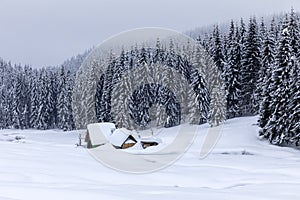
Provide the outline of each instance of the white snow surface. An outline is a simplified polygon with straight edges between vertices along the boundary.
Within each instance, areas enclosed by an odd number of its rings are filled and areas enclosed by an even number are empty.
[[[228,120],[224,126],[222,136],[212,152],[204,159],[199,159],[200,150],[208,129],[208,125],[201,125],[192,146],[181,158],[172,165],[162,170],[146,174],[132,174],[115,171],[104,166],[92,158],[86,149],[75,145],[78,141],[78,131],[64,132],[57,130],[38,131],[34,130],[0,130],[0,200],[66,200],[99,199],[141,199],[145,200],[166,199],[206,199],[238,200],[259,199],[263,200],[290,199],[300,199],[300,163],[299,150],[286,147],[271,146],[267,141],[259,139],[257,135],[258,129],[256,125],[257,117],[245,117]],[[168,140],[167,132],[161,131],[160,136],[164,142]]]

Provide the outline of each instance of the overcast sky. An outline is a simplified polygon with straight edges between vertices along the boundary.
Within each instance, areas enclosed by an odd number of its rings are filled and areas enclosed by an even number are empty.
[[[82,52],[87,49],[98,44],[110,36],[129,29],[141,27],[164,27],[180,31],[185,31],[199,26],[211,24],[254,15],[268,15],[285,11],[289,11],[292,6],[296,11],[300,11],[300,0],[0,0],[0,56],[6,60],[10,60],[14,63],[30,64],[34,67],[38,67],[52,65],[57,65],[63,62],[65,59]]]

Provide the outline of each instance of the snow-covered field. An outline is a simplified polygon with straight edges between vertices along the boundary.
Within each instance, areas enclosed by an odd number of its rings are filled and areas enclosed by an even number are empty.
[[[219,199],[226,200],[241,199],[245,200],[250,199],[300,199],[300,151],[290,148],[273,146],[257,137],[256,117],[245,117],[228,120],[224,126],[223,133],[218,143],[210,155],[204,159],[199,159],[199,153],[208,125],[202,125],[193,144],[186,154],[171,166],[159,171],[141,175],[118,172],[103,166],[92,158],[85,148],[75,146],[78,141],[77,131],[65,132],[55,130],[44,131],[28,130],[23,131],[17,130],[0,130],[0,200],[11,200],[15,199],[30,200],[44,200],[111,199],[161,199]]]

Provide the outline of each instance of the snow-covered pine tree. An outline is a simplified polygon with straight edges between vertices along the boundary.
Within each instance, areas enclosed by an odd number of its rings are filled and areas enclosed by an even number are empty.
[[[224,57],[222,49],[223,49],[222,46],[221,37],[218,26],[217,24],[214,28],[213,36],[213,40],[212,55],[214,61],[219,70],[222,72],[224,71]]]
[[[22,103],[24,99],[22,93],[23,95],[23,82],[22,78],[23,78],[20,71],[21,68],[17,66],[16,67],[16,71],[17,73],[15,77],[15,81],[13,97],[13,127],[17,129],[21,128],[22,130],[23,128],[23,120],[22,116],[24,107]]]
[[[258,32],[257,24],[255,18],[250,18],[249,27],[247,32],[247,36],[245,44],[245,48],[243,54],[243,58],[241,70],[241,99],[240,103],[241,107],[241,111],[243,115],[252,115],[258,113],[258,105],[256,101],[255,92],[256,84],[257,82],[258,72],[260,68],[260,42]]]
[[[188,41],[186,45],[187,46],[183,46],[182,53],[182,57],[185,63],[186,62],[191,62],[192,58],[193,60],[193,56],[194,46],[193,48],[190,41]],[[205,48],[203,46],[203,42],[199,36],[197,39],[197,45],[201,47],[201,48]],[[201,50],[204,51],[204,50],[205,49]]]
[[[154,109],[156,121],[157,121],[157,127],[164,127],[166,120],[167,117],[166,112],[165,105],[163,102],[162,96],[160,95],[161,93],[159,88],[157,88],[157,92],[156,103],[157,101],[156,109]],[[164,74],[167,73],[167,70],[163,68],[158,65],[159,66],[155,66],[155,67],[157,71],[157,81],[158,85],[164,85],[166,80],[165,80],[167,76]]]
[[[137,106],[139,103],[138,110],[139,108],[137,116],[138,114],[137,120],[138,118],[138,124],[142,129],[146,128],[146,127],[150,121],[149,107],[150,108],[151,107],[150,103],[149,84],[148,80],[149,72],[149,67],[148,62],[149,64],[149,59],[147,50],[144,45],[143,45],[139,52],[137,60],[138,64],[136,72],[137,77],[134,84],[136,86],[140,86],[137,90],[138,102],[135,102]]]
[[[158,85],[164,86],[169,88],[171,84],[168,78],[172,72],[170,68],[166,65],[163,64],[167,62],[171,65],[172,65],[174,57],[171,59],[166,55],[170,55],[160,46],[156,45],[156,50],[158,55],[155,57],[153,68],[155,69],[154,74],[156,76],[155,81]],[[156,88],[157,92],[157,95],[155,101],[158,103],[154,106],[157,108],[153,108],[152,111],[156,113],[154,113],[156,120],[157,126],[160,127],[164,127],[166,124],[167,119],[166,108],[166,102],[163,98],[162,92],[163,94],[163,92],[162,88]],[[170,49],[172,49],[173,41],[170,41],[171,46]]]
[[[276,58],[276,64],[273,70],[272,76],[271,91],[271,95],[272,99],[269,107],[274,108],[271,116],[266,125],[266,130],[263,136],[268,139],[271,143],[276,144],[280,144],[288,142],[288,126],[289,128],[288,120],[290,113],[288,107],[288,103],[290,99],[289,83],[290,77],[290,70],[292,67],[291,51],[292,52],[290,45],[290,37],[287,22],[288,20],[287,17],[283,25],[281,37],[279,44],[278,51]]]
[[[242,65],[242,52],[243,48],[242,37],[240,33],[240,30],[237,26],[236,30],[235,41],[234,56],[234,62],[235,64],[233,72],[233,76],[235,77],[233,80],[233,94],[234,94],[231,100],[232,104],[231,105],[231,110],[229,110],[232,116],[236,117],[241,115],[239,104],[241,96],[241,76],[240,72]]]
[[[265,24],[264,18],[262,16],[261,21],[259,28],[259,38],[261,42],[265,41],[265,39],[267,32],[267,28]]]
[[[299,24],[299,18],[292,8],[289,18],[288,28],[290,36],[291,56],[292,66],[290,70],[289,87],[290,94],[290,98],[288,103],[288,107],[290,114],[287,122],[288,126],[287,131],[289,143],[290,142],[297,145],[297,147],[300,143],[300,87],[300,62],[299,64],[300,58],[300,51],[299,47],[300,43],[299,33],[300,35]]]
[[[48,96],[49,92],[49,83],[47,71],[43,68],[40,72],[39,77],[39,83],[40,91],[38,99],[39,105],[38,109],[38,113],[36,123],[37,128],[40,129],[44,129],[44,130],[49,128],[49,100]]]
[[[0,58],[0,129],[4,129],[5,127],[5,89],[4,78],[6,70],[5,67],[4,63]]]
[[[261,66],[258,72],[258,77],[256,85],[255,94],[255,100],[256,104],[260,106],[260,105],[262,102],[262,98],[263,84],[264,78],[266,74],[266,69],[262,60],[263,54],[265,49],[264,48],[264,43],[266,39],[267,33],[266,26],[265,28],[264,17],[263,19],[262,17],[261,22],[259,29],[259,40],[261,44],[259,47],[260,48],[261,62]]]
[[[30,108],[31,106],[30,123],[30,128],[37,128],[37,121],[39,109],[39,97],[40,93],[39,82],[39,75],[38,70],[34,70],[32,82],[32,85],[30,93],[31,93],[31,103]]]
[[[181,114],[181,107],[180,101],[182,98],[181,96],[183,95],[180,91],[181,84],[178,83],[178,78],[179,74],[172,68],[169,68],[168,73],[168,84],[166,94],[168,98],[166,103],[166,107],[165,107],[167,115],[168,115],[166,121],[166,127],[170,127],[175,126],[180,124]]]
[[[82,89],[83,87],[84,74],[86,73],[86,70],[79,70],[76,74],[76,78],[74,84],[73,92],[72,97],[72,105],[74,116],[75,127],[79,129],[82,128],[84,128],[86,126],[85,121],[87,120],[82,120],[84,114],[83,114],[85,109],[81,106],[81,103],[86,95],[85,96],[85,91]],[[98,107],[96,107],[96,112],[98,111]]]
[[[200,123],[200,119],[201,113],[199,105],[199,100],[195,91],[195,87],[198,80],[197,71],[192,68],[194,67],[198,69],[199,69],[202,77],[208,75],[203,73],[205,73],[207,69],[203,65],[203,52],[200,45],[199,40],[194,50],[194,52],[190,52],[191,56],[191,64],[187,66],[188,62],[189,61],[185,62],[185,66],[187,69],[187,74],[188,79],[186,84],[184,90],[186,90],[186,97],[185,102],[186,100],[185,106],[184,104],[182,108],[183,112],[182,115],[183,113],[182,119],[191,124],[198,124]]]
[[[275,43],[274,39],[275,35],[274,24],[271,24],[270,31],[266,34],[265,39],[263,44],[262,57],[262,62],[261,69],[259,73],[258,87],[261,87],[261,91],[260,95],[262,100],[260,106],[259,115],[259,125],[262,129],[260,131],[260,135],[263,135],[265,133],[266,129],[265,125],[266,125],[271,115],[275,108],[271,108],[270,105],[272,99],[271,94],[271,90],[270,86],[272,82],[272,76],[271,78],[272,73],[275,63]]]
[[[183,123],[188,122],[188,112],[189,114],[188,104],[189,100],[188,91],[190,87],[189,80],[187,80],[185,76],[182,74],[177,73],[176,76],[177,76],[176,80],[178,80],[177,83],[176,88],[178,100],[181,106],[181,122]]]
[[[291,9],[290,15],[289,17],[288,28],[290,40],[290,44],[292,52],[292,56],[299,57],[300,51],[299,47],[300,43],[300,39],[299,20],[299,16],[295,13],[294,9]]]
[[[115,70],[116,69],[115,64],[116,66],[116,60],[115,56],[111,50],[107,63],[107,67],[106,71],[104,75],[103,87],[103,91],[101,101],[100,100],[101,103],[98,121],[101,122],[108,122],[112,121],[111,110],[111,94],[113,86],[114,69]],[[95,97],[90,97],[93,98]]]
[[[224,122],[226,118],[226,93],[223,81],[222,82],[220,71],[216,68],[215,67],[211,75],[212,79],[212,87],[210,93],[211,100],[209,106],[210,108],[209,113],[209,117],[208,121],[211,127],[212,126],[218,126]]]
[[[71,130],[74,129],[73,117],[72,108],[72,79],[70,71],[69,70],[66,74],[65,71],[64,66],[62,66],[61,69],[59,86],[60,90],[58,97],[58,104],[57,108],[59,120],[59,128],[64,130],[65,131]]]
[[[114,82],[112,84],[114,85],[119,81],[121,80],[121,77],[124,72],[125,68],[125,63],[126,61],[124,49],[122,49],[120,54],[116,59],[116,63],[114,72],[113,77]]]
[[[247,33],[246,29],[246,25],[245,25],[243,17],[242,19],[241,17],[239,30],[240,34],[240,39],[241,39],[240,43],[242,46],[242,50],[244,51],[246,40],[246,33]]]
[[[112,114],[114,121],[119,128],[124,127],[129,129],[133,129],[133,126],[130,119],[129,118],[129,112],[128,105],[129,101],[128,96],[130,94],[132,85],[130,84],[132,83],[131,76],[126,70],[129,70],[130,66],[130,55],[129,55],[122,50],[120,55],[116,61],[116,73],[119,73],[119,75],[114,75],[117,79],[116,85],[114,86],[112,102],[112,111],[115,111]],[[127,73],[124,72],[126,71]]]
[[[104,81],[104,74],[102,74],[99,79],[96,86],[96,91],[95,102],[96,106],[95,104],[96,116],[98,122],[101,117],[101,107],[102,103],[101,101],[103,93]]]
[[[93,123],[94,123],[98,120],[96,119],[95,102],[95,98],[96,100],[95,94],[97,86],[98,76],[98,69],[100,68],[100,64],[97,60],[93,60],[89,69],[88,74],[89,79],[88,77],[86,92],[87,96],[85,101],[86,107],[87,108],[85,112],[86,116],[86,124]],[[111,104],[110,100],[108,103]]]
[[[6,94],[5,106],[6,120],[6,126],[7,128],[11,128],[13,125],[13,119],[14,101],[14,94],[15,78],[16,74],[15,70],[10,62],[9,61],[6,65],[7,72],[5,76],[6,90],[5,88]]]
[[[195,93],[198,104],[199,112],[200,116],[199,114],[198,122],[194,122],[196,123],[199,124],[202,124],[206,122],[208,118],[209,114],[209,106],[210,98],[208,89],[204,79],[203,78],[199,73],[197,69],[192,69],[191,72],[190,77],[191,75],[191,82],[190,87],[194,89],[193,90]]]
[[[181,110],[180,106],[182,105],[182,101],[184,93],[181,92],[183,87],[183,82],[179,83],[178,80],[179,80],[179,76],[184,76],[184,74],[180,74],[182,69],[181,63],[182,63],[181,57],[177,54],[181,54],[178,51],[180,50],[178,46],[177,49],[177,53],[173,46],[177,45],[171,40],[169,44],[169,48],[167,54],[167,60],[166,58],[168,68],[166,70],[167,74],[167,84],[165,85],[169,91],[167,91],[168,95],[168,100],[165,107],[167,115],[168,115],[166,121],[167,122],[166,127],[170,127],[181,124],[180,123],[181,117]]]
[[[149,65],[147,75],[148,73],[147,80],[148,84],[149,82],[149,95],[151,102],[149,110],[150,120],[151,120],[149,125],[150,127],[154,127],[158,126],[158,122],[159,122],[157,114],[164,108],[160,103],[159,105],[158,87],[159,83],[159,79],[158,71],[160,67],[157,67],[161,64],[156,65],[158,61],[152,56],[150,56],[151,61],[150,66]],[[154,48],[154,52],[158,50]],[[153,50],[150,50],[150,52],[153,51]]]
[[[4,90],[0,89],[0,129],[4,129],[5,128],[4,119],[4,98],[3,91]]]
[[[57,90],[58,86],[57,81],[56,79],[57,75],[55,72],[49,71],[47,73],[47,84],[48,92],[47,96],[48,102],[48,128],[56,128],[57,108]]]
[[[222,45],[223,62],[223,70],[222,74],[224,73],[226,65],[228,64],[228,56],[230,48],[229,41],[230,43],[228,36],[225,34],[223,34],[223,37],[221,41]],[[224,77],[223,79],[225,80]]]
[[[202,42],[204,48],[209,54],[210,55],[213,57],[214,53],[214,34],[212,33],[208,34],[206,33],[204,38]]]
[[[115,113],[112,113],[114,117],[114,120],[118,128],[124,127],[129,129],[131,128],[132,129],[130,122],[128,110],[128,91],[130,91],[129,87],[131,87],[130,85],[130,81],[128,77],[124,77],[115,88],[116,95],[115,93],[115,99],[112,100],[112,106],[114,109]]]
[[[289,89],[290,93],[290,98],[287,106],[290,113],[289,112],[289,117],[287,122],[288,124],[287,130],[289,142],[293,143],[297,146],[299,146],[300,142],[300,94],[300,82],[299,61],[299,57],[297,60],[296,57],[292,57],[292,65],[293,65],[290,71]]]
[[[228,53],[228,62],[225,66],[222,78],[225,80],[225,87],[227,99],[227,117],[230,118],[235,117],[239,115],[239,104],[238,106],[240,95],[240,87],[241,89],[240,80],[241,57],[241,51],[240,36],[238,28],[234,28],[234,23],[233,21],[231,22],[230,31],[228,37],[228,43],[229,41],[228,48],[229,48]]]
[[[129,76],[131,88],[131,91],[135,91],[137,88],[138,84],[137,80],[139,79],[139,75],[141,75],[138,73],[139,69],[137,66],[139,65],[138,62],[138,52],[139,54],[137,47],[131,47],[131,51],[129,53],[128,64],[129,62]],[[128,94],[128,114],[130,118],[133,121],[132,125],[133,127],[137,127],[138,123],[136,120],[137,118],[137,113],[135,112],[136,104],[138,103],[134,94]]]
[[[175,68],[176,66],[176,60],[175,45],[173,40],[170,40],[169,45],[168,51],[166,55],[167,56],[166,60],[166,64],[170,67],[174,69],[177,69]]]
[[[67,94],[66,92],[67,104],[67,110],[68,108],[67,117],[67,121],[66,128],[63,129],[66,130],[73,130],[75,127],[73,116],[72,99],[73,88],[74,82],[72,73],[68,70],[67,72],[66,79],[66,88]]]
[[[181,113],[180,112],[180,105],[177,100],[176,95],[170,90],[168,91],[167,92],[168,98],[165,109],[166,109],[167,117],[165,127],[171,127],[176,126],[180,124]]]
[[[206,63],[205,64],[206,59],[208,56],[206,52],[202,48],[200,41],[197,41],[193,52],[189,52],[189,53],[190,54],[192,55],[188,56],[184,54],[184,61],[183,59],[184,64],[184,68],[182,69],[184,77],[190,82],[190,75],[192,66],[199,70],[200,75],[205,79],[207,79],[208,73],[211,67],[210,64]],[[188,53],[188,51],[186,49],[187,53]]]
[[[65,67],[61,65],[59,77],[59,81],[57,87],[57,108],[57,115],[58,121],[57,125],[60,129],[62,127],[65,122],[65,115],[66,110],[65,105],[67,103],[63,102],[67,100],[67,99],[63,97],[66,95],[66,76]]]
[[[24,84],[25,88],[24,95],[25,96],[24,101],[25,108],[24,109],[25,127],[26,129],[30,128],[30,124],[31,108],[31,94],[33,79],[33,74],[32,68],[26,65],[24,68],[25,83]]]
[[[187,113],[185,117],[186,117],[186,122],[191,123],[189,124],[194,124],[198,125],[200,122],[200,118],[199,120],[201,113],[199,107],[199,103],[196,94],[195,94],[193,86],[191,85],[188,89],[187,93],[188,97],[187,106]]]
[[[16,66],[15,67],[15,77],[14,94],[13,92],[14,97],[13,108],[13,127],[16,128],[24,129],[29,128],[30,108],[31,95],[30,94],[30,85],[31,69],[27,66],[23,67],[19,65],[18,65]]]

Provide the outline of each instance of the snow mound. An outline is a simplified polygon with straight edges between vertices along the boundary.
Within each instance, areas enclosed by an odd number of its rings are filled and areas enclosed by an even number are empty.
[[[0,141],[11,142],[23,142],[21,143],[25,142],[25,136],[23,135],[17,134],[19,133],[2,133],[4,134],[0,134]]]

